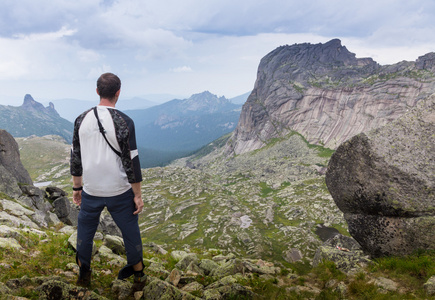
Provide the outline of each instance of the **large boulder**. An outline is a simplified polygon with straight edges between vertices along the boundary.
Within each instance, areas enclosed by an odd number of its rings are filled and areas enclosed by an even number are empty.
[[[326,175],[326,183],[335,202],[343,213],[349,227],[349,232],[361,245],[365,250],[375,257],[387,255],[407,255],[418,249],[435,249],[435,106],[435,94],[419,102],[418,106],[399,119],[377,130],[355,136],[338,147],[330,161]]]
[[[20,161],[20,154],[18,145],[12,136],[7,131],[0,129],[0,191],[5,194],[11,197],[16,198],[22,194],[20,187],[19,189],[19,184],[23,184],[32,185],[32,181],[29,174]]]
[[[32,185],[33,183],[29,174],[22,164],[20,160],[20,156],[19,149],[18,145],[14,138],[7,131],[0,129],[0,165],[3,165],[17,181],[22,184],[27,184]]]

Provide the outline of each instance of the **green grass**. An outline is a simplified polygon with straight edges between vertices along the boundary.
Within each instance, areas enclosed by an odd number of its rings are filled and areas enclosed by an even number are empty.
[[[248,288],[265,299],[359,299],[377,300],[392,299],[429,299],[423,289],[423,285],[431,276],[435,275],[435,251],[418,251],[414,254],[404,257],[387,257],[376,259],[376,263],[354,276],[348,276],[339,270],[333,262],[326,261],[313,269],[307,260],[293,264],[289,263],[281,264],[281,273],[271,277],[264,277],[254,273],[238,279],[238,283]],[[0,267],[0,282],[4,283],[8,280],[25,276],[28,278],[57,275],[63,277],[68,282],[74,284],[76,278],[65,277],[64,271],[69,263],[75,263],[75,252],[69,244],[67,236],[47,231],[47,237],[26,233],[17,239],[25,251],[14,251],[3,249],[0,253],[0,262],[8,264],[9,268]],[[101,295],[109,299],[113,299],[111,295],[111,283],[116,277],[119,267],[112,266],[105,259],[93,260],[93,278],[92,289],[98,290]],[[144,256],[147,268],[149,260],[161,262],[164,268],[169,272],[174,268],[177,262],[169,253],[163,255],[145,251]],[[386,291],[380,292],[379,288],[371,280],[377,277],[383,277],[391,279],[399,284],[404,293]],[[30,299],[38,299],[39,295],[35,290],[35,286],[26,286],[13,294]],[[325,285],[332,280],[344,283],[347,288],[347,293],[345,298],[334,288]],[[206,286],[215,282],[220,278],[198,275],[192,279]],[[211,259],[215,255],[219,254],[219,250],[205,253],[200,249],[193,249],[200,259],[205,258]],[[297,287],[316,286],[321,289],[320,295],[305,291],[296,292]],[[300,277],[288,277],[290,273],[296,273]],[[163,274],[149,274],[161,277]],[[202,294],[197,292],[197,297]]]
[[[384,272],[388,273],[395,278],[410,288],[415,289],[417,288],[427,281],[430,277],[435,275],[435,251],[418,250],[414,254],[404,257],[387,257],[376,259],[377,264],[373,267],[373,271]]]

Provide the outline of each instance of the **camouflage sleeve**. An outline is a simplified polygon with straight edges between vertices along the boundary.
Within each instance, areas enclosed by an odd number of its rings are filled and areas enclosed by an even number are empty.
[[[114,123],[116,135],[117,140],[121,150],[121,159],[123,167],[127,175],[129,183],[136,183],[142,181],[142,176],[137,146],[136,143],[135,128],[133,120],[123,113],[117,110],[113,109],[109,109]]]
[[[88,112],[86,112],[82,114],[75,120],[74,127],[73,137],[71,149],[70,166],[70,171],[71,175],[76,176],[82,176],[82,171],[83,171],[81,159],[80,143],[79,136],[79,129],[82,122],[87,113]]]

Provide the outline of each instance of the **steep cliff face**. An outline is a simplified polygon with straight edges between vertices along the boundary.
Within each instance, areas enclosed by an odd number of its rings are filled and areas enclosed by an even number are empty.
[[[418,58],[415,62],[401,62],[393,65],[381,66],[370,58],[357,58],[342,45],[340,40],[335,39],[323,44],[300,44],[280,47],[268,54],[261,60],[254,89],[243,107],[237,128],[226,148],[227,153],[239,154],[261,148],[271,138],[284,136],[293,130],[303,134],[310,143],[325,145],[330,148],[336,148],[344,141],[355,135],[384,125],[400,116],[419,101],[435,91],[435,53],[430,53]]]

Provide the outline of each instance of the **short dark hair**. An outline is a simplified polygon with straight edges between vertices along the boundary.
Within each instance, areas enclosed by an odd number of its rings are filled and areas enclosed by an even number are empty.
[[[120,90],[121,86],[121,81],[118,76],[112,73],[104,73],[98,78],[97,83],[97,88],[100,98],[105,98],[110,99],[110,100],[114,98],[117,91]]]

